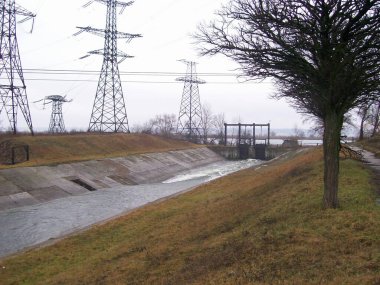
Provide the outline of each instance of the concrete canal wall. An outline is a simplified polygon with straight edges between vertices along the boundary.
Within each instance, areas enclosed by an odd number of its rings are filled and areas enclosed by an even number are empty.
[[[89,191],[104,190],[124,185],[135,185],[149,183],[159,182],[169,178],[180,172],[215,162],[224,160],[224,158],[207,148],[195,148],[178,151],[172,151],[160,153],[152,153],[116,158],[111,158],[52,166],[26,167],[2,170],[0,172],[0,211],[13,208],[41,203],[64,197],[86,193]]]

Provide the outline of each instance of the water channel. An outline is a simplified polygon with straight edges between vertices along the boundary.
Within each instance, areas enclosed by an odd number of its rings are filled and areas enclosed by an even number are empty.
[[[262,161],[252,159],[243,161],[224,161],[211,164],[200,168],[189,170],[161,183],[139,185],[135,186],[123,186],[92,192],[77,196],[72,196],[45,203],[2,211],[0,213],[0,258],[48,241],[53,240],[129,211],[160,199],[183,192],[201,184],[239,170],[260,165]]]

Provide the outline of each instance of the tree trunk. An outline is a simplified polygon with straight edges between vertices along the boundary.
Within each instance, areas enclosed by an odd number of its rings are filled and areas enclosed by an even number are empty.
[[[363,140],[364,138],[364,124],[367,119],[368,107],[364,107],[363,109],[362,107],[362,111],[363,113],[361,115],[360,127],[359,140]]]
[[[371,136],[372,137],[374,137],[379,127],[380,119],[380,101],[379,101],[375,104],[377,104],[377,110],[376,108],[375,111],[373,115],[374,116],[373,121],[373,130]],[[375,105],[375,109],[376,107]]]
[[[359,140],[363,140],[364,138],[364,118],[361,119],[360,129],[359,136]]]
[[[364,124],[365,122],[368,118],[367,113],[368,115],[369,106],[364,106],[366,107],[361,107],[359,114],[360,114],[361,118],[360,131],[359,136],[359,140],[363,140],[364,138]]]
[[[324,157],[324,191],[323,204],[324,208],[335,208],[339,207],[338,196],[339,163],[340,139],[341,131],[343,123],[343,117],[333,112],[328,113],[324,120],[324,133],[323,137]]]

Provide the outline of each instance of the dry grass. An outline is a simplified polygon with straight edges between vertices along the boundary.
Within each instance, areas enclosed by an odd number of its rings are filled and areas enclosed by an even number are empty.
[[[30,161],[15,166],[32,166],[63,163],[96,159],[108,157],[116,157],[151,152],[161,152],[196,147],[196,145],[183,141],[162,138],[162,137],[140,134],[74,134],[72,135],[47,135],[25,136],[18,136],[14,137],[0,136],[0,142],[7,139],[11,139],[13,143],[26,144],[30,145]],[[12,166],[0,165],[0,169]]]
[[[317,150],[297,156],[288,161],[262,167],[257,170],[249,169],[206,184],[191,192],[161,203],[153,204],[110,222],[66,239],[48,247],[28,252],[0,262],[0,279],[3,284],[380,284],[380,207],[375,205],[375,197],[369,181],[370,173],[357,162],[346,160],[342,162],[341,175],[340,210],[321,210],[322,186],[322,171],[321,152]]]

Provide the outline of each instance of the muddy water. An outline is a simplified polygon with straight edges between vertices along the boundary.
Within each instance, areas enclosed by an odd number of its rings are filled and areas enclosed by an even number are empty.
[[[229,161],[219,162],[183,173],[161,183],[117,187],[110,189],[87,193],[83,195],[68,197],[41,204],[8,210],[0,212],[0,257],[5,256],[35,245],[54,239],[87,227],[95,223],[100,222],[159,199],[179,193],[206,182],[239,170],[257,165],[262,162],[255,160],[233,162]]]

